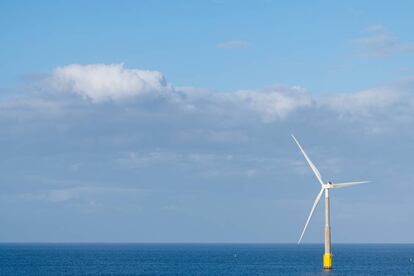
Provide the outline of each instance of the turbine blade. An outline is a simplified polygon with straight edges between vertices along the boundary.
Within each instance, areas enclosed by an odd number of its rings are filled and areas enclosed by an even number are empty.
[[[305,225],[300,237],[298,244],[300,243],[306,230],[312,216],[316,207],[319,202],[324,191],[324,188],[322,188],[316,198],[314,202],[311,210]]]
[[[357,182],[352,182],[336,183],[332,184],[333,188],[345,188],[350,187],[356,185],[367,183],[371,182],[369,181],[359,181]]]
[[[323,185],[322,177],[319,171],[310,159],[306,153],[303,149],[298,141],[293,134],[291,135],[294,140],[300,149],[306,160],[317,178],[321,185]]]

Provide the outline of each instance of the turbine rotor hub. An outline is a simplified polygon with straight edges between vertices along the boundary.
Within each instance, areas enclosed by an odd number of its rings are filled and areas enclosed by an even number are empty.
[[[323,188],[327,188],[328,189],[333,188],[333,183],[330,181],[329,181],[323,185]]]

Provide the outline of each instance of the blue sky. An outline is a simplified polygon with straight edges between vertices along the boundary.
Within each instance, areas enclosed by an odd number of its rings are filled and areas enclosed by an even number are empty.
[[[290,136],[295,134],[328,181],[372,180],[371,184],[332,192],[333,242],[412,242],[413,184],[411,161],[413,154],[414,82],[412,20],[413,3],[409,1],[344,2],[320,1],[216,1],[43,1],[35,3],[7,1],[0,2],[0,29],[2,36],[0,50],[0,155],[2,193],[0,197],[0,241],[53,241],[198,242],[296,242],[319,187]],[[323,218],[319,208],[304,238],[304,242],[322,242]]]
[[[380,85],[410,75],[412,68],[410,61],[403,55],[390,59],[361,58],[354,41],[368,34],[363,31],[372,26],[380,25],[395,36],[399,43],[412,43],[410,26],[412,5],[411,1],[401,1],[397,4],[386,1],[367,2],[353,1],[344,2],[314,1],[310,4],[299,1],[284,2],[264,1],[169,1],[123,1],[119,3],[108,1],[45,1],[39,3],[21,3],[17,1],[2,1],[1,12],[2,49],[1,53],[2,67],[1,81],[8,87],[13,87],[24,74],[48,72],[57,66],[74,63],[124,63],[129,67],[159,70],[175,85],[195,86],[224,91],[239,89],[253,89],[275,85],[301,85],[315,92],[346,91]],[[215,46],[228,41],[245,41],[249,46],[242,49],[224,50]]]

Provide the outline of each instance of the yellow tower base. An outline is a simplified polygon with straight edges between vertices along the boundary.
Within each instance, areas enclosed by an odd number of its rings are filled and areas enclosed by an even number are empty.
[[[332,254],[330,253],[325,253],[323,257],[323,265],[324,269],[332,269]]]

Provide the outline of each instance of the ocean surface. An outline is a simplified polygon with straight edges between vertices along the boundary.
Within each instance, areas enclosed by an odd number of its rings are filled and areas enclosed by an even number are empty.
[[[333,270],[329,272],[323,271],[322,264],[323,244],[304,244],[300,245],[292,244],[0,244],[0,275],[414,275],[414,245],[388,244],[333,244]]]

